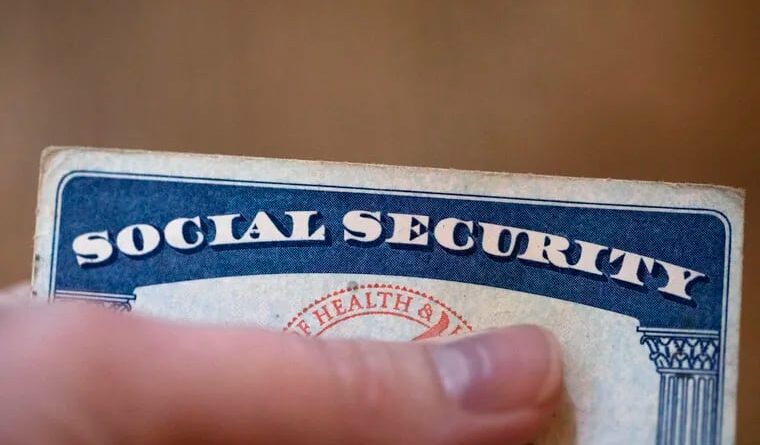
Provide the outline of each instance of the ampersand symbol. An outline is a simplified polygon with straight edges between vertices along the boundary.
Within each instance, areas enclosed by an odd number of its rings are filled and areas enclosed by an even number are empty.
[[[431,318],[433,313],[433,310],[430,304],[426,304],[418,311],[418,315],[426,320],[430,321]]]

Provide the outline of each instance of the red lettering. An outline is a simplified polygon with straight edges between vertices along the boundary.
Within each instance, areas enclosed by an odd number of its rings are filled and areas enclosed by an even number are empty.
[[[431,319],[433,312],[432,308],[430,304],[426,304],[418,311],[418,315],[422,318],[427,320],[428,322]]]
[[[303,319],[302,319],[297,323],[297,327],[306,335],[311,335],[311,331],[310,327],[307,322]]]
[[[333,316],[330,314],[329,309],[325,304],[322,307],[312,312],[312,313],[317,319],[320,325],[321,326],[328,322],[332,320]]]
[[[382,297],[382,302],[381,307],[384,308],[388,308],[387,303],[387,299],[393,295],[391,292],[379,292],[378,290],[377,294]]]
[[[369,309],[375,308],[378,306],[372,302],[372,293],[370,292],[366,292],[365,296],[366,298],[366,308]]]
[[[407,299],[402,301],[403,295],[401,294],[396,294],[396,301],[395,299],[394,309],[398,311],[408,312],[410,304],[412,300],[412,296],[408,296],[405,298]],[[403,309],[401,309],[401,306],[403,306]]]
[[[337,316],[341,316],[345,314],[346,312],[343,307],[341,299],[337,299],[332,301],[332,305],[335,309],[337,314]]]
[[[348,312],[352,312],[358,309],[363,309],[363,307],[360,302],[356,295],[354,294],[351,299],[349,307]]]
[[[462,326],[461,325],[457,325],[455,329],[451,332],[451,335],[456,335],[462,330]]]

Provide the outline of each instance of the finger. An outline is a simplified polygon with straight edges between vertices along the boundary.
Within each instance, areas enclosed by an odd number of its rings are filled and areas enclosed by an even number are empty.
[[[14,395],[25,400],[2,414],[4,421],[26,422],[23,412],[34,409],[34,400],[53,410],[36,417],[54,419],[51,436],[38,438],[40,442],[55,443],[59,437],[72,437],[76,442],[175,443],[340,443],[453,444],[520,443],[531,438],[545,422],[555,406],[561,389],[561,359],[556,340],[543,329],[527,326],[500,329],[450,342],[395,343],[360,341],[326,341],[247,328],[188,327],[81,307],[55,307],[43,310],[21,310],[0,328],[0,356],[15,358],[14,365],[0,372],[0,386],[13,388],[2,395],[4,406]]]
[[[23,304],[30,304],[31,290],[29,283],[24,282],[6,288],[0,291],[0,308],[22,305]]]

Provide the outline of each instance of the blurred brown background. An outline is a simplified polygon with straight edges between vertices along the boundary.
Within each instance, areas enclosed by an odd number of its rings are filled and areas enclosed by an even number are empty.
[[[556,4],[533,2],[234,2],[190,1],[61,2],[0,0],[0,204],[4,217],[0,219],[0,285],[29,277],[39,149],[54,144],[130,147],[568,175],[727,184],[748,189],[739,400],[739,443],[760,442],[760,324],[759,237],[752,227],[760,218],[759,204],[760,2],[575,2]]]

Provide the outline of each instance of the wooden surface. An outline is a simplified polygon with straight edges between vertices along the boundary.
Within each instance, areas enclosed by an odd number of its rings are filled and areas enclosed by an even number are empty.
[[[186,1],[78,2],[0,1],[0,246],[0,285],[29,277],[38,155],[42,146],[58,144],[131,147],[568,175],[714,183],[738,186],[748,189],[741,342],[739,443],[750,444],[760,442],[760,368],[759,237],[753,226],[760,217],[759,199],[760,11],[757,2],[609,2],[548,5],[536,2],[190,2]]]

